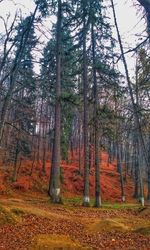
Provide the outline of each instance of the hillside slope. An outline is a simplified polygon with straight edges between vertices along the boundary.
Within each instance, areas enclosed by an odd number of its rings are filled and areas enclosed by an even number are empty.
[[[44,175],[41,170],[41,165],[35,165],[32,176],[31,174],[30,176],[31,164],[33,164],[29,161],[24,162],[19,170],[17,182],[13,183],[11,181],[12,171],[12,167],[2,166],[0,168],[0,194],[6,195],[10,195],[15,196],[15,193],[19,194],[21,192],[43,193],[47,193],[48,187],[49,176],[50,168],[50,162],[46,162],[46,174]],[[115,162],[108,164],[108,154],[105,152],[101,152],[101,162],[100,166],[101,172],[101,186],[102,200],[107,201],[121,201],[120,180],[120,176],[116,170],[116,166]],[[83,190],[83,177],[79,174],[77,161],[72,162],[70,165],[63,161],[62,160],[61,165],[61,172],[62,192],[64,197],[82,196]],[[131,201],[133,194],[133,184],[129,176],[125,185],[125,190],[127,201]],[[95,172],[93,167],[90,171],[90,195],[94,198],[95,188]]]

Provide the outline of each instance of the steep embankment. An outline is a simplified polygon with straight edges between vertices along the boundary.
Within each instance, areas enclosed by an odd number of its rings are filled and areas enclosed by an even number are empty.
[[[106,152],[102,152],[101,155],[101,162],[100,166],[101,178],[100,183],[101,181],[101,187],[102,199],[106,201],[121,201],[120,177],[120,175],[117,171],[116,164],[116,162],[110,163],[108,165],[108,155]],[[71,196],[74,194],[78,195],[82,194],[83,188],[83,178],[82,176],[78,174],[78,164],[74,163],[70,165],[68,165],[63,162],[62,164],[64,180],[63,189],[65,194],[69,195],[67,196]],[[124,185],[126,196],[128,201],[132,201],[133,191],[133,182],[128,175],[126,183]],[[90,193],[93,197],[95,193],[95,175],[94,166],[90,171]]]
[[[30,192],[34,193],[38,192],[43,193],[47,193],[49,176],[50,168],[50,164],[48,161],[46,164],[46,173],[44,174],[42,173],[40,164],[34,166],[32,175],[30,175],[31,167],[32,162],[26,160],[22,165],[18,172],[17,182],[13,183],[11,181],[12,171],[12,167],[2,166],[0,168],[0,194],[10,195],[14,196],[16,192],[18,195],[22,192]],[[105,152],[101,152],[101,163],[100,167],[101,171],[101,187],[102,199],[106,201],[121,201],[120,180],[120,176],[117,172],[116,167],[116,163],[114,162],[108,165],[108,154]],[[79,175],[77,159],[75,158],[70,165],[65,162],[61,162],[61,172],[62,190],[63,196],[69,197],[78,196],[82,195],[83,189],[83,176]],[[131,201],[133,194],[133,185],[131,180],[128,176],[125,186],[125,190],[127,201]],[[90,192],[91,196],[94,196],[95,190],[95,172],[93,166],[90,171]]]

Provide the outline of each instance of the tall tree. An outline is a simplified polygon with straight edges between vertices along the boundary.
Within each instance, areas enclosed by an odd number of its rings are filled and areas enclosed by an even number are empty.
[[[122,43],[122,40],[120,34],[116,17],[116,14],[114,5],[114,1],[112,0],[110,0],[111,2],[113,13],[115,25],[117,32],[119,44],[120,45],[121,55],[122,57],[125,70],[127,82],[129,90],[131,100],[133,109],[133,112],[135,120],[136,127],[138,132],[138,136],[141,144],[143,153],[148,170],[149,168],[150,170],[150,163],[148,158],[147,149],[146,149],[143,136],[140,122],[138,110],[134,99],[133,91],[130,78],[127,64],[126,60]],[[143,206],[144,204],[142,199],[142,201],[141,200]]]
[[[57,17],[56,38],[56,87],[55,85],[56,90],[55,111],[55,117],[54,138],[53,151],[52,160],[51,173],[49,193],[54,203],[58,203],[61,201],[60,192],[60,149],[61,129],[61,48],[62,42],[61,44],[62,36],[62,1],[58,0],[58,10]]]
[[[87,64],[88,66],[87,57],[87,29],[88,25],[87,20],[87,1],[83,0],[82,0],[81,5],[82,3],[83,13],[83,54],[83,82],[84,100],[84,120],[83,124],[84,128],[84,167],[84,190],[83,205],[85,206],[89,206],[90,201],[89,194],[89,175],[88,152],[88,95],[88,79]]]
[[[13,92],[16,85],[16,81],[18,74],[19,66],[22,59],[22,57],[24,54],[24,50],[26,47],[28,39],[30,34],[31,28],[34,22],[36,15],[36,13],[38,9],[38,4],[35,8],[34,13],[29,17],[27,22],[26,23],[22,28],[21,35],[18,46],[17,47],[16,54],[9,72],[6,78],[10,77],[9,78],[9,87],[3,102],[0,119],[0,145],[2,141],[3,132],[5,124],[7,114],[10,104]]]

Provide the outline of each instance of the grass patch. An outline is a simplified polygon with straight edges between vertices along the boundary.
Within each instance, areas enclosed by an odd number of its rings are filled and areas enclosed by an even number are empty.
[[[59,235],[37,235],[32,241],[31,245],[29,249],[30,250],[41,250],[39,249],[46,250],[46,249],[53,250],[72,250],[70,249],[79,250],[89,250],[92,248],[82,246],[78,241],[72,240],[69,236]]]
[[[0,206],[0,226],[4,225],[5,224],[13,224],[19,222],[20,222],[20,218],[15,214],[8,209],[4,208],[5,207]]]
[[[145,235],[150,235],[150,226],[144,226],[146,227],[141,227],[136,229],[135,231],[134,229],[134,232],[139,233]]]
[[[89,225],[88,227],[90,231],[95,232],[104,232],[119,231],[119,232],[128,231],[129,229],[125,224],[117,221],[118,220],[112,219],[114,220],[110,219],[103,220],[105,219],[102,220],[97,222]]]
[[[82,204],[82,198],[81,197],[77,197],[65,198],[64,196],[63,200],[64,204],[68,205],[68,204],[72,205],[70,204],[74,204],[78,205]]]
[[[139,204],[135,204],[125,203],[116,203],[112,204],[108,203],[104,203],[103,205],[102,203],[102,208],[113,210],[113,209],[117,210],[122,209],[139,209],[140,208]]]
[[[127,209],[139,209],[142,207],[139,204],[121,203],[122,202],[118,203],[102,202],[102,207],[101,205],[100,209],[108,210],[112,210]],[[68,197],[63,197],[63,201],[65,205],[82,205],[83,201],[83,198],[81,197],[72,197],[66,198]],[[90,207],[94,207],[95,201],[94,197],[93,199],[92,197],[90,200]]]
[[[12,208],[10,211],[16,215],[18,216],[22,216],[26,214],[24,210],[19,208]]]

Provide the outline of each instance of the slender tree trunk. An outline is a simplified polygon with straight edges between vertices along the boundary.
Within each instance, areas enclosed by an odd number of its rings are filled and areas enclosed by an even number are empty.
[[[42,173],[45,174],[46,172],[46,166],[45,168],[46,160],[46,138],[47,140],[46,135],[46,128],[47,120],[45,121],[44,119],[43,128],[43,152],[42,167]]]
[[[95,158],[94,156],[95,162],[95,205],[96,207],[100,207],[101,205],[101,198],[100,181],[100,168],[99,151],[99,127],[98,110],[98,91],[97,84],[96,67],[95,49],[96,44],[95,43],[95,37],[93,23],[92,26],[91,30],[92,48],[93,66],[93,72],[94,94],[94,141],[94,148]]]
[[[41,130],[42,126],[42,119],[43,105],[43,98],[42,96],[41,105],[40,111],[39,126],[38,136],[37,149],[37,162],[39,165],[41,157],[40,152],[41,152],[40,148],[41,144],[41,140],[42,128]]]
[[[88,88],[87,69],[87,59],[86,42],[86,38],[87,34],[86,27],[86,11],[85,6],[86,2],[84,0],[83,7],[83,78],[84,96],[84,115],[83,128],[84,128],[83,132],[84,142],[84,191],[83,202],[83,206],[89,206],[90,202],[89,191],[89,166],[88,159],[89,161],[88,146],[88,100],[87,96],[88,92]]]
[[[127,141],[126,145],[125,149],[126,147],[125,152],[125,179],[127,182],[127,176],[129,173],[130,159],[129,148],[129,144]]]
[[[81,162],[81,144],[82,146],[81,139],[81,117],[79,112],[79,131],[78,129],[79,137],[79,172],[82,176]]]
[[[51,189],[49,193],[51,196],[53,202],[55,203],[59,203],[61,202],[60,193],[60,143],[61,131],[60,133],[61,127],[61,35],[62,27],[61,29],[62,23],[62,4],[61,0],[58,0],[58,13],[57,18],[56,43],[57,41],[56,50],[56,93],[55,112],[55,122],[54,141],[53,150],[52,163],[50,183],[50,189]]]
[[[123,202],[125,202],[125,197],[124,186],[123,173],[122,168],[121,155],[121,151],[119,146],[118,144],[118,148],[117,152],[118,150],[117,155],[118,153],[117,162],[117,167],[119,171],[120,177],[121,191],[121,197]]]
[[[144,194],[144,190],[143,179],[142,172],[141,168],[142,170],[142,165],[143,165],[141,160],[142,158],[142,151],[140,147],[140,142],[139,137],[137,143],[138,159],[138,169],[139,173],[140,189],[140,201],[142,206],[146,205],[145,204]]]
[[[42,170],[43,174],[46,174],[46,157],[47,143],[47,138],[46,134],[47,136],[48,122],[47,118],[48,116],[48,104],[46,104],[46,112],[44,121],[43,126],[43,155],[42,166]]]
[[[12,180],[12,182],[16,182],[17,178],[17,166],[19,151],[19,137],[17,140],[15,153],[14,166]]]
[[[32,176],[34,167],[35,166],[36,154],[36,150],[34,150],[34,153],[32,163],[31,170],[29,175]]]
[[[136,127],[138,132],[138,137],[140,141],[141,147],[145,161],[148,171],[149,173],[150,171],[150,164],[147,151],[145,145],[143,136],[140,122],[138,110],[137,106],[134,99],[133,92],[129,75],[126,59],[124,53],[124,51],[120,34],[117,22],[115,10],[113,0],[110,0],[112,5],[114,20],[117,33],[118,37],[118,39],[120,47],[122,58],[125,70],[127,81],[128,86],[131,100],[133,108],[133,112],[135,120]]]
[[[93,157],[92,143],[92,126],[90,127],[89,136],[89,168],[91,171],[92,167],[92,157],[93,159],[92,155]]]
[[[150,203],[150,168],[148,168],[148,189],[147,198],[149,205]],[[148,157],[149,159],[148,159],[150,163],[150,134],[149,133],[148,144]]]
[[[134,162],[134,198],[138,198],[139,196],[138,188],[139,186],[139,166],[138,157],[139,159],[138,155],[139,151],[138,153],[138,146],[136,142],[134,145],[134,158],[133,156]]]

